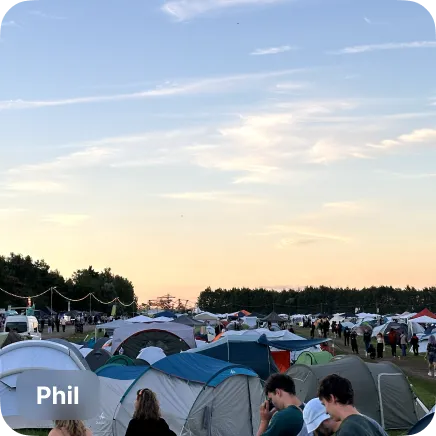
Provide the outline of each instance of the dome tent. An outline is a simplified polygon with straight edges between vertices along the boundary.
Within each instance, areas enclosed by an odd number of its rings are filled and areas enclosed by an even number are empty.
[[[121,400],[114,416],[113,436],[124,436],[133,413],[137,390],[147,388],[155,392],[159,401],[163,417],[174,432],[180,436],[194,435],[199,436],[253,436],[257,431],[259,424],[259,408],[264,399],[262,385],[258,376],[250,369],[193,353],[180,353],[160,360],[146,370],[129,388]]]
[[[18,376],[25,371],[36,369],[53,370],[85,370],[87,369],[80,358],[69,348],[59,343],[47,341],[28,341],[17,342],[7,346],[0,350],[0,393],[1,413],[7,425],[13,429],[34,428],[52,428],[52,421],[33,421],[19,415],[16,393],[16,385]]]
[[[167,323],[134,324],[116,329],[114,333],[112,344],[112,352],[114,355],[119,354],[120,350],[123,349],[123,354],[133,359],[136,358],[142,349],[150,346],[154,346],[162,349],[167,356],[196,347],[193,330],[193,328],[185,325],[172,322]]]
[[[95,372],[100,368],[106,364],[110,360],[112,356],[107,350],[101,349],[95,349],[88,353],[86,357],[87,358],[85,358],[91,370],[91,371]]]
[[[71,350],[72,353],[76,354],[76,355],[81,362],[85,368],[85,369],[90,370],[89,366],[85,358],[85,357],[79,349],[70,342],[66,340],[59,338],[54,338],[52,339],[48,339],[45,341],[50,342],[57,343],[63,345]]]
[[[296,364],[314,365],[327,363],[331,361],[333,358],[332,354],[327,351],[313,352],[307,351],[305,351],[301,353],[296,362]]]
[[[397,367],[390,363],[366,363],[357,356],[340,356],[327,364],[315,365],[295,365],[287,372],[294,380],[298,397],[305,402],[316,397],[319,384],[323,378],[331,374],[337,374],[348,379],[352,384],[355,394],[355,405],[360,412],[374,419],[387,430],[409,430],[421,417],[425,416],[425,411],[418,402],[403,372]]]

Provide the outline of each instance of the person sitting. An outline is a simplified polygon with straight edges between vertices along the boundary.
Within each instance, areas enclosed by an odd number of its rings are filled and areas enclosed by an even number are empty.
[[[294,381],[290,376],[283,374],[272,374],[266,382],[265,387],[265,393],[268,399],[260,406],[260,425],[256,436],[297,436],[301,434],[308,434],[304,423],[303,414],[304,405],[296,395],[296,391]]]
[[[322,403],[318,398],[314,398],[307,403],[304,408],[303,413],[303,417],[308,433],[314,436],[331,436],[338,430],[340,423],[332,419],[326,412],[325,406]]]
[[[161,413],[158,401],[154,392],[149,389],[142,389],[137,392],[137,397],[135,403],[135,410],[132,418],[129,423],[125,436],[141,436],[145,435],[150,436],[177,436],[169,427],[165,420],[161,417]]]
[[[335,436],[387,436],[387,434],[379,424],[374,420],[364,415],[360,414],[354,405],[354,392],[350,381],[336,374],[333,374],[326,377],[321,381],[318,392],[318,397],[325,407],[327,413],[336,421],[340,421],[340,428],[336,431]]]

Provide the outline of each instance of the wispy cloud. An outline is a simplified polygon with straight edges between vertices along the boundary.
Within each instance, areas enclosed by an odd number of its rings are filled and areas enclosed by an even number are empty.
[[[231,192],[217,191],[207,191],[205,192],[188,192],[180,193],[160,194],[159,196],[163,198],[173,199],[180,200],[197,201],[210,202],[218,202],[230,204],[260,204],[264,202],[263,200],[258,198],[252,197],[248,195],[243,195]]]
[[[18,100],[0,101],[0,110],[41,108],[83,104],[113,102],[130,100],[134,100],[181,95],[203,94],[230,91],[236,87],[239,89],[245,89],[249,88],[260,81],[276,77],[282,77],[302,72],[302,68],[292,70],[283,70],[231,75],[219,77],[199,79],[178,84],[158,86],[154,89],[134,93],[109,95],[78,97],[54,100],[44,100],[34,101]]]
[[[287,45],[283,45],[285,46],[272,47],[268,48],[259,48],[250,53],[250,54],[255,56],[268,55],[272,55],[290,51],[292,50],[296,50],[298,48]]]
[[[358,202],[354,201],[344,201],[342,202],[336,202],[326,203],[322,206],[326,209],[342,211],[357,211],[362,209],[362,205]]]
[[[400,173],[381,170],[379,170],[375,172],[381,174],[401,179],[411,180],[430,179],[436,178],[436,173],[420,173],[414,174]]]
[[[35,10],[27,12],[31,15],[41,18],[45,19],[58,20],[63,20],[67,19],[65,17],[48,14],[42,11],[36,10]]]
[[[43,221],[66,227],[71,227],[79,225],[91,218],[87,215],[83,214],[49,214],[42,218]]]
[[[388,139],[384,140],[379,143],[371,143],[367,144],[368,147],[378,149],[389,149],[400,146],[404,146],[410,144],[426,143],[436,141],[436,129],[417,129],[408,134],[401,135],[394,139]]]
[[[244,6],[255,6],[286,2],[291,0],[168,0],[162,7],[162,11],[179,21],[184,21],[209,12],[224,9],[229,9],[233,7]]]
[[[348,54],[357,54],[361,53],[378,51],[393,50],[409,49],[424,48],[436,48],[436,41],[417,41],[415,42],[394,43],[390,43],[367,45],[362,45],[347,47],[339,50],[329,51],[326,53],[335,55]]]

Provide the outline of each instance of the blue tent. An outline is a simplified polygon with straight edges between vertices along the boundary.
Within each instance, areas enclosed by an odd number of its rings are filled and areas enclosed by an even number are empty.
[[[265,380],[273,373],[279,372],[271,353],[269,347],[254,340],[242,340],[240,336],[225,336],[217,341],[203,347],[189,350],[186,354],[193,353],[214,358],[223,361],[243,365],[250,368],[256,372],[261,379]]]
[[[155,318],[159,317],[176,318],[175,313],[170,311],[161,311],[163,312],[156,313],[154,316]]]

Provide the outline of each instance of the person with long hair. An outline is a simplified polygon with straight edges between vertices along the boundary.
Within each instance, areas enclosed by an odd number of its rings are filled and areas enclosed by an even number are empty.
[[[428,340],[427,350],[427,354],[426,355],[429,365],[429,371],[428,375],[432,377],[436,377],[436,339],[434,335],[431,335]]]
[[[177,436],[169,427],[165,420],[162,418],[159,403],[154,392],[146,388],[137,391],[137,397],[135,403],[135,409],[133,417],[129,423],[125,436]]]
[[[83,422],[79,420],[57,420],[54,423],[55,427],[51,430],[48,436],[92,436],[92,432],[86,428]]]

